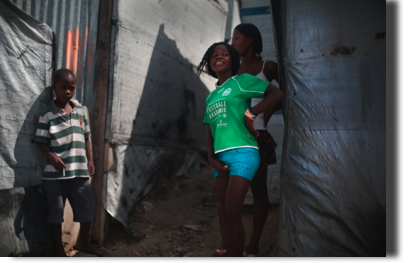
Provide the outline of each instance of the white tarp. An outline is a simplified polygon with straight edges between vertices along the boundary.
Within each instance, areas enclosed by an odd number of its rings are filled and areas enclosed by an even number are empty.
[[[386,39],[386,7],[385,2],[373,0],[363,1],[358,0],[340,1],[316,0],[283,0],[274,3],[277,11],[276,19],[280,65],[284,74],[281,85],[286,89],[286,102],[284,109],[286,123],[281,176],[281,204],[278,243],[279,248],[292,256],[385,256],[386,250]]]
[[[38,149],[36,144],[31,142],[34,138],[39,115],[51,98],[51,90],[45,87],[50,85],[52,70],[53,31],[46,25],[31,17],[6,0],[0,0],[0,125],[0,231],[1,235],[0,246],[0,256],[7,256],[13,251],[35,251],[44,250],[50,248],[49,233],[46,221],[46,206],[38,186],[41,182],[41,177],[46,160]]]
[[[40,112],[46,107],[51,98],[51,90],[45,87],[50,85],[52,70],[52,53],[53,33],[50,27],[36,20],[25,13],[8,1],[2,0],[0,4],[0,110],[0,189],[7,189],[15,187],[25,187],[40,184],[42,172],[45,164],[45,159],[33,141]]]
[[[113,12],[112,47],[106,138],[111,145],[114,161],[105,179],[103,203],[107,211],[124,225],[128,231],[128,215],[149,181],[166,166],[174,165],[174,176],[180,176],[199,169],[199,158],[200,152],[206,151],[206,129],[203,124],[203,117],[205,105],[205,99],[209,92],[215,88],[215,79],[202,74],[200,79],[196,74],[196,68],[209,46],[215,42],[223,41],[226,23],[227,3],[223,0],[216,1],[208,0],[153,1],[149,0],[137,1],[124,1],[116,0],[114,4]]]

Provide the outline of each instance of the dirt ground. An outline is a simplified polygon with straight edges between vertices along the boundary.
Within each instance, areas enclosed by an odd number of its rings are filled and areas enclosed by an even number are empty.
[[[139,242],[131,239],[120,223],[114,220],[110,225],[102,250],[106,256],[111,257],[210,257],[221,242],[218,218],[216,208],[216,194],[212,170],[205,166],[196,174],[188,174],[174,184],[167,176],[160,179],[154,188],[144,200],[153,206],[150,211],[146,211],[142,202],[134,210],[130,216],[129,226],[137,236],[143,233],[147,236]],[[279,207],[271,205],[269,209],[269,214],[260,244],[260,254],[266,254],[272,244],[276,242],[279,216]],[[252,205],[244,205],[243,214],[243,222],[246,235],[246,245],[251,234],[252,220]],[[84,253],[75,250],[69,251],[72,256],[90,256]]]

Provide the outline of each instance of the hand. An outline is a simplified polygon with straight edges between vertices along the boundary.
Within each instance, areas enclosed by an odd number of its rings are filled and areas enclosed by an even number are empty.
[[[218,172],[220,177],[225,177],[229,175],[229,170],[228,166],[226,167],[225,168],[226,164],[222,161],[221,160],[211,159],[213,160],[209,160],[210,165]]]
[[[88,168],[88,172],[91,177],[95,172],[95,167],[93,163],[93,161],[88,161],[87,164]]]
[[[252,120],[246,116],[245,117],[245,125],[246,127],[255,138],[257,138],[259,136],[259,132],[254,128],[254,120]]]
[[[51,154],[50,157],[51,162],[54,168],[58,171],[63,171],[61,170],[66,169],[66,166],[64,162],[57,156],[55,154]]]

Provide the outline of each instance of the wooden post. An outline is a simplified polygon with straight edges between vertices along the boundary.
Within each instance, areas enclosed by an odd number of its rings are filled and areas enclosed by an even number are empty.
[[[105,210],[102,202],[103,174],[108,170],[107,163],[109,146],[105,142],[106,114],[108,85],[111,48],[111,31],[112,27],[111,23],[113,7],[113,0],[101,0],[99,6],[98,31],[97,39],[96,62],[94,89],[94,102],[92,124],[92,138],[95,169],[95,173],[92,178],[92,185],[94,196],[94,219],[91,228],[92,241],[96,242],[99,246],[103,246],[104,240]]]

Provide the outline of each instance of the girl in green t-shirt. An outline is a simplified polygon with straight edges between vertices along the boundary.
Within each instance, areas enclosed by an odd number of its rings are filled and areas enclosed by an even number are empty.
[[[243,256],[244,246],[244,231],[241,218],[242,207],[244,199],[254,175],[259,166],[260,159],[255,139],[259,134],[254,127],[253,121],[258,114],[267,111],[275,111],[280,105],[284,97],[283,93],[274,86],[254,76],[247,74],[236,76],[240,64],[238,52],[232,47],[224,42],[220,42],[212,45],[206,52],[198,68],[199,75],[205,68],[211,76],[218,79],[217,88],[207,96],[204,123],[208,124],[208,151],[209,163],[214,169],[215,183],[218,194],[218,211],[222,240],[222,244],[213,256]],[[251,98],[261,98],[265,98],[254,107],[250,107]]]

